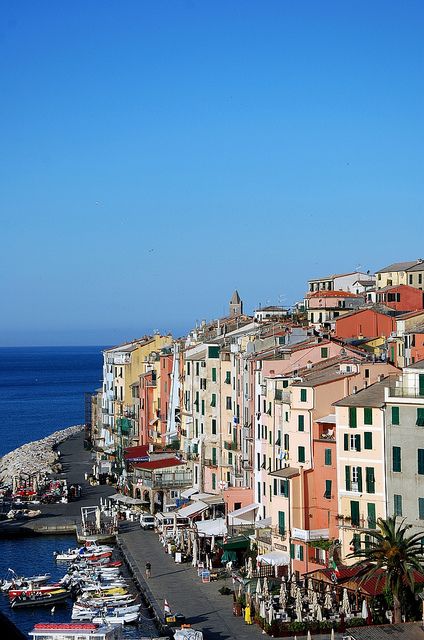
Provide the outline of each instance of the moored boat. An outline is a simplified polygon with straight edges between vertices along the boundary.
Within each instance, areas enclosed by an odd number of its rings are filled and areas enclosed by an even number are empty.
[[[58,590],[45,593],[33,593],[27,596],[25,593],[14,598],[10,603],[12,608],[30,607],[41,606],[50,606],[65,603],[70,594],[64,589],[56,589]]]

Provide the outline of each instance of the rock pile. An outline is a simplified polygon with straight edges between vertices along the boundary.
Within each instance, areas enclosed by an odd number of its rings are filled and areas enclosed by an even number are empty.
[[[11,452],[0,458],[0,483],[10,485],[14,476],[18,475],[22,472],[30,475],[38,473],[42,475],[55,472],[58,468],[58,454],[53,448],[71,436],[81,431],[83,427],[79,425],[67,428],[56,432],[40,440],[25,444]]]

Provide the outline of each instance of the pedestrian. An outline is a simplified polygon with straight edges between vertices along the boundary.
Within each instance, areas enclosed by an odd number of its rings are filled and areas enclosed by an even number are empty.
[[[146,577],[149,578],[151,577],[151,563],[149,562],[147,562],[145,566]]]

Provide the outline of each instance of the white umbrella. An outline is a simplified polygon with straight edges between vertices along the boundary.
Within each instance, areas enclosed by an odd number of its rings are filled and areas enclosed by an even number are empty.
[[[197,554],[198,556],[198,551],[197,538],[194,538],[193,542],[192,555],[193,557],[192,562],[192,566],[195,567],[197,566],[198,561]]]
[[[296,614],[297,621],[302,621],[302,607],[300,603],[296,602],[295,612]]]
[[[311,602],[314,593],[312,581],[313,580],[309,579],[307,581],[307,596],[309,601]]]
[[[348,596],[346,587],[345,589],[344,587],[343,594],[341,610],[345,615],[347,617],[349,616],[351,612],[350,607]]]
[[[321,622],[323,618],[322,615],[322,610],[320,605],[318,604],[317,603],[315,615],[317,621]]]
[[[253,577],[253,566],[252,557],[249,556],[248,562],[247,565],[247,578],[250,579]]]
[[[368,617],[368,609],[366,600],[364,598],[362,605],[362,609],[361,616],[363,619],[367,619]]]
[[[335,640],[334,629],[333,627],[331,630],[331,636],[330,640]]]
[[[263,599],[260,604],[259,614],[261,618],[266,618],[266,609],[265,602]]]
[[[213,551],[215,547],[215,536],[213,535],[211,539],[211,551]]]
[[[263,590],[263,594],[266,599],[269,597],[269,589],[267,577],[265,577],[264,581]]]
[[[307,635],[307,640],[311,640],[311,636],[310,631],[309,629]]]
[[[258,596],[262,596],[262,589],[261,582],[260,578],[258,578],[256,586],[256,593]]]
[[[268,610],[268,621],[269,625],[271,625],[274,619],[274,610],[272,604],[271,604]]]
[[[330,610],[332,607],[332,601],[331,594],[331,590],[329,585],[327,585],[324,600],[324,609]]]
[[[283,577],[281,584],[279,598],[279,602],[282,609],[285,609],[287,601],[286,586],[285,582]]]
[[[296,608],[298,605],[301,609],[302,605],[302,598],[301,591],[299,587],[297,587],[296,592],[295,598],[296,602]]]
[[[291,583],[290,592],[291,597],[294,598],[296,597],[297,587],[296,582],[292,579]]]
[[[245,596],[246,594],[246,604],[251,604],[251,586],[249,582],[246,587]]]
[[[313,592],[312,593],[312,605],[314,609],[315,610],[318,605],[317,593],[315,591]]]

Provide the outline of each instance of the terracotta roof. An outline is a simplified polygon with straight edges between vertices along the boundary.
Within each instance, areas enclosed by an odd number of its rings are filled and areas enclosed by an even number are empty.
[[[180,466],[186,463],[177,458],[168,459],[164,459],[145,462],[141,462],[134,465],[135,468],[153,471],[154,470],[176,466]]]
[[[334,402],[332,406],[344,406],[348,407],[352,406],[367,407],[375,407],[380,408],[384,406],[385,402],[384,398],[385,396],[385,387],[387,387],[389,383],[389,377],[385,377],[382,381],[375,383],[348,396],[338,401]]]
[[[129,447],[124,450],[124,459],[128,461],[134,460],[138,460],[141,458],[149,458],[149,445],[143,445],[141,446]]]
[[[330,291],[324,290],[318,291],[308,294],[308,298],[331,298],[335,297],[346,298],[363,298],[363,295],[355,294],[350,292],[339,290],[332,290]]]

